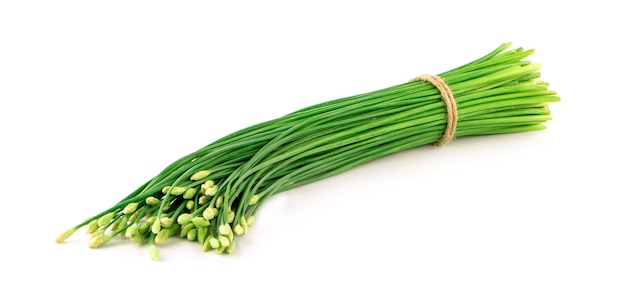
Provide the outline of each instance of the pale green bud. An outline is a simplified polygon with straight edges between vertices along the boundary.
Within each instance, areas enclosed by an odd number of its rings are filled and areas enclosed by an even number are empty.
[[[167,194],[171,188],[171,186],[166,186],[162,188],[162,192],[163,194]]]
[[[98,222],[98,220],[93,220],[88,224],[86,228],[86,232],[87,234],[91,234],[96,231],[99,227]]]
[[[205,218],[201,217],[197,216],[199,217],[195,217],[191,220],[194,225],[199,228],[204,227],[208,227],[210,223]]]
[[[171,205],[170,202],[167,202],[163,205],[162,212],[166,212],[170,209]]]
[[[242,226],[239,224],[235,225],[235,226],[233,230],[235,235],[240,236],[244,234],[244,230]]]
[[[138,231],[138,227],[137,223],[132,223],[126,230],[125,235],[127,238],[131,238],[136,235]]]
[[[109,228],[112,230],[110,231],[116,231],[119,225],[120,219],[121,218],[119,218],[112,222],[112,223]]]
[[[146,204],[151,205],[157,205],[161,202],[160,201],[158,198],[151,196],[145,199],[146,203]]]
[[[208,228],[206,227],[201,227],[197,229],[197,237],[198,241],[202,244],[204,244],[205,241],[208,234]]]
[[[181,237],[186,237],[188,233],[190,230],[195,228],[194,224],[190,223],[187,224],[182,226],[180,234]]]
[[[130,203],[124,207],[123,212],[125,214],[131,214],[135,212],[138,207],[138,203],[134,202],[132,203]]]
[[[218,227],[218,228],[219,233],[222,235],[230,235],[228,234],[232,231],[231,230],[230,226],[226,224],[223,224]]]
[[[222,247],[227,247],[229,246],[231,242],[230,241],[227,237],[223,236],[219,236],[218,239],[219,242]]]
[[[149,231],[150,229],[151,224],[147,222],[144,222],[140,224],[138,228],[138,233],[141,235],[143,235]]]
[[[101,227],[90,235],[90,239],[91,237],[92,239],[96,237],[104,234],[105,232],[105,228],[103,227]]]
[[[76,228],[72,228],[65,231],[59,235],[58,236],[55,241],[58,243],[62,243],[72,236],[72,235],[76,230]]]
[[[156,221],[156,216],[152,216],[150,217],[145,221],[151,225]]]
[[[173,219],[172,219],[168,217],[162,217],[160,221],[161,225],[163,228],[167,228],[171,227],[174,222]]]
[[[255,221],[255,217],[253,216],[249,216],[246,220],[247,226],[251,226],[254,222]]]
[[[215,196],[217,194],[218,188],[217,186],[211,186],[213,187],[206,188],[205,195],[211,196]]]
[[[149,247],[149,254],[152,260],[158,260],[159,258],[159,251],[156,245],[152,244],[150,244]]]
[[[258,194],[256,195],[255,195],[250,199],[248,204],[250,205],[254,205],[255,204],[259,201],[260,197]]]
[[[177,219],[177,222],[181,225],[185,225],[191,222],[191,219],[194,217],[190,214],[184,213],[180,215],[179,215]]]
[[[157,234],[161,231],[161,224],[159,219],[156,219],[152,225],[151,228],[152,233]]]
[[[215,204],[217,208],[221,208],[223,204],[224,200],[224,197],[223,196],[219,196],[216,200],[216,203]]]
[[[190,199],[194,198],[197,192],[197,188],[188,188],[183,194],[183,198],[186,199]]]
[[[194,201],[192,200],[188,200],[186,203],[186,208],[190,211],[192,211],[194,209],[195,205]]]
[[[228,254],[232,254],[234,252],[235,248],[235,243],[233,240],[233,243],[232,241],[228,247],[227,246],[224,252]]]
[[[208,170],[202,170],[193,174],[190,178],[191,181],[197,181],[205,178],[210,175],[210,171]]]
[[[169,236],[170,237],[171,237],[175,235],[178,231],[180,229],[180,225],[176,223],[174,223],[168,228]]]
[[[104,215],[98,219],[98,225],[100,226],[104,226],[106,225],[112,220],[116,213],[115,212],[111,212]]]
[[[212,180],[208,180],[203,184],[201,185],[205,190],[210,188],[214,186],[215,186],[214,181]]]
[[[191,229],[187,234],[187,239],[190,241],[195,241],[196,239],[197,233],[197,229],[193,228],[195,229]]]
[[[124,215],[116,220],[111,226],[111,230],[113,231],[117,231],[118,229],[123,227],[127,225],[128,219],[126,215]]]
[[[204,205],[204,204],[208,203],[209,198],[206,196],[201,196],[200,198],[199,196],[198,202],[200,205]]]
[[[166,229],[159,231],[157,235],[156,233],[155,240],[155,244],[158,245],[163,243],[168,239],[169,235],[169,230],[167,229]]]
[[[142,244],[145,243],[146,239],[143,235],[136,235],[131,238],[132,241],[138,244]]]
[[[207,207],[203,212],[202,216],[207,220],[210,220],[215,217],[215,213],[212,207]]]
[[[247,222],[244,216],[241,216],[240,219],[240,223],[243,228],[243,233],[244,235],[248,233],[247,232],[248,227]]]
[[[102,234],[90,239],[89,243],[89,247],[92,248],[98,248],[110,241],[112,237],[111,235]]]
[[[210,238],[209,239],[209,244],[212,249],[216,249],[220,247],[220,243],[218,239],[213,237],[212,237]]]
[[[131,222],[135,222],[139,216],[140,213],[143,209],[143,207],[139,209],[129,217],[128,221]]]
[[[232,223],[234,221],[235,217],[235,212],[233,211],[229,211],[227,215],[227,217],[228,223]]]
[[[206,238],[203,244],[202,243],[203,247],[203,252],[206,252],[212,249],[211,245],[210,244],[210,238]]]
[[[187,189],[186,187],[177,186],[173,188],[172,188],[170,192],[171,195],[178,196],[182,195]]]

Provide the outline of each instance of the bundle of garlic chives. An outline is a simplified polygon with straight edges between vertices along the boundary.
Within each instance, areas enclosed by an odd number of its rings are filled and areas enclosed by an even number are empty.
[[[434,143],[445,144],[453,137],[523,132],[544,129],[546,121],[551,119],[548,103],[561,100],[548,87],[548,83],[538,80],[540,65],[524,60],[534,51],[519,49],[507,50],[510,44],[503,44],[491,53],[463,66],[436,76],[427,76],[385,89],[317,104],[276,119],[258,124],[228,135],[174,162],[119,202],[111,207],[64,232],[57,238],[57,242],[63,242],[82,226],[91,235],[89,246],[95,248],[102,246],[115,236],[124,236],[138,243],[149,243],[150,257],[158,259],[159,252],[156,246],[176,235],[200,243],[205,251],[214,249],[219,253],[232,253],[235,247],[235,236],[244,235],[252,224],[256,213],[263,202],[271,196],[348,170],[362,164],[399,151]]]

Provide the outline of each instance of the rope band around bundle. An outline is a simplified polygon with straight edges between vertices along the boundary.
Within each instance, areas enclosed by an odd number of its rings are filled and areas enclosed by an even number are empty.
[[[451,90],[447,84],[443,79],[438,76],[434,75],[429,75],[426,74],[415,77],[408,82],[425,81],[430,83],[436,87],[439,91],[441,93],[441,97],[446,106],[447,116],[447,122],[445,131],[439,141],[435,143],[435,146],[442,146],[446,144],[451,141],[454,137],[458,120],[457,105]]]

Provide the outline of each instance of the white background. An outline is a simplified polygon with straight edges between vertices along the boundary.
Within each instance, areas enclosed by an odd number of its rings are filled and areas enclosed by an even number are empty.
[[[267,1],[209,1],[3,1],[0,5],[0,173],[3,188],[0,263],[0,293],[23,293],[38,289],[48,292],[87,293],[190,293],[194,291],[301,293],[384,291],[404,293],[626,293],[626,202],[624,188],[624,59],[624,17],[617,5],[607,1],[445,1],[369,2],[315,1],[308,4]],[[162,261],[150,261],[146,248],[120,240],[98,250],[87,249],[87,236],[81,231],[63,245],[52,242],[58,233],[113,204],[172,161],[231,132],[316,103],[399,84],[421,73],[438,73],[466,63],[509,41],[538,52],[529,59],[543,63],[542,75],[564,100],[552,106],[554,119],[543,132],[458,139],[444,148],[424,147],[386,157],[343,174],[274,197],[264,205],[248,235],[238,240],[236,254],[225,256],[202,252],[199,244],[173,241],[161,248]]]

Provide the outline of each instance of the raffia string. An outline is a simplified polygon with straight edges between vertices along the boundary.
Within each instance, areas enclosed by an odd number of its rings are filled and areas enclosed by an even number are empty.
[[[442,146],[446,144],[452,140],[455,133],[458,120],[457,105],[451,90],[445,81],[438,76],[434,75],[429,75],[426,74],[415,77],[408,82],[420,81],[424,81],[428,82],[432,84],[440,91],[442,100],[443,100],[446,106],[447,114],[447,123],[445,131],[439,141],[435,143],[435,146]]]

